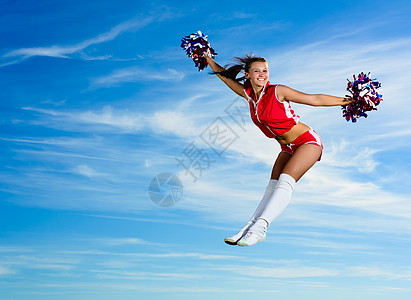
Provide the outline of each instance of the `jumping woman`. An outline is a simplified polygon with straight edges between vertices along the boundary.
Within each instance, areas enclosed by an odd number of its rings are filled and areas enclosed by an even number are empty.
[[[318,134],[307,125],[299,121],[300,117],[291,109],[290,102],[298,103],[313,106],[335,106],[346,105],[353,101],[351,97],[338,97],[321,94],[306,94],[292,89],[284,85],[270,84],[269,79],[269,67],[265,58],[248,55],[234,60],[238,63],[226,68],[221,66],[212,59],[208,51],[204,55],[208,64],[216,75],[233,91],[240,96],[246,99],[249,105],[252,120],[268,138],[275,138],[281,146],[281,150],[274,164],[269,182],[263,197],[251,218],[238,233],[225,239],[226,244],[244,246],[251,246],[265,239],[267,228],[282,212],[288,206],[296,182],[321,158],[323,145]],[[246,76],[236,78],[242,70]]]

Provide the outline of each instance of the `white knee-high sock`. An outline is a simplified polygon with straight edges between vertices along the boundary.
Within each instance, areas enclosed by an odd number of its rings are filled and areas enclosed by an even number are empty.
[[[263,219],[269,224],[282,213],[289,203],[291,198],[292,193],[296,182],[293,177],[287,174],[283,173],[279,176],[278,181],[270,198],[268,199],[264,209],[260,216],[257,218]]]
[[[236,244],[238,240],[242,238],[244,235],[249,229],[252,226],[257,222],[259,223],[258,220],[265,207],[267,202],[271,197],[274,191],[275,185],[276,187],[277,180],[271,179],[268,184],[265,192],[262,199],[259,204],[253,215],[243,228],[241,228],[239,232],[236,234],[232,236],[225,239],[225,242],[229,244]],[[265,224],[266,222],[262,220],[259,221],[263,221]]]
[[[267,202],[271,197],[274,191],[275,187],[277,183],[277,180],[271,178],[266,188],[266,190],[263,196],[252,217],[249,222],[255,223],[256,221],[261,215],[267,203]]]

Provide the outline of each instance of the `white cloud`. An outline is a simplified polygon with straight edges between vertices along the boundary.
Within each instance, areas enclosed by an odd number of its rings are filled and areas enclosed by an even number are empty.
[[[178,259],[179,258],[189,258],[203,260],[233,260],[244,259],[244,257],[240,256],[233,255],[219,254],[197,253],[178,253],[175,252],[171,253],[163,253],[159,254],[147,253],[137,253],[119,254],[121,255],[138,257],[142,257],[148,259],[148,258],[152,258],[156,259],[165,258],[169,259],[174,258]]]
[[[408,204],[408,197],[395,194],[372,182],[368,181],[357,181],[345,175],[340,175],[337,169],[319,167],[312,170],[306,175],[304,180],[297,184],[298,195],[298,201],[301,203],[315,203],[323,205],[350,208],[363,210],[389,216],[411,218],[411,208]]]
[[[97,241],[109,246],[118,246],[133,245],[150,244],[150,243],[144,240],[137,238],[108,238],[104,239],[98,239]]]
[[[114,112],[113,107],[109,106],[104,106],[101,112],[86,111],[72,112],[59,110],[35,108],[33,107],[24,107],[23,110],[28,110],[58,118],[55,119],[51,118],[48,120],[43,118],[37,122],[45,126],[55,127],[68,126],[67,130],[71,130],[76,129],[73,127],[79,128],[78,125],[86,124],[93,125],[104,125],[126,131],[140,131],[144,126],[144,118],[140,113],[136,112],[131,113],[127,112],[121,113]]]
[[[376,149],[371,149],[367,147],[363,148],[359,148],[355,146],[355,144],[344,139],[340,139],[339,143],[333,142],[328,146],[323,159],[322,163],[335,167],[351,168],[356,170],[362,173],[369,173],[373,172],[380,163],[373,159],[373,155],[379,151]]]
[[[117,86],[123,83],[130,82],[134,82],[152,80],[160,80],[169,81],[180,80],[184,78],[184,74],[183,73],[170,68],[164,71],[159,71],[144,69],[134,66],[113,71],[111,74],[104,76],[99,77],[94,79],[91,83],[91,88],[96,88]]]
[[[74,173],[87,177],[91,178],[96,177],[104,176],[107,174],[101,173],[96,171],[90,167],[86,165],[77,165],[73,170]]]
[[[68,111],[36,108],[32,107],[25,107],[22,109],[40,113],[51,117],[47,118],[42,118],[33,122],[40,125],[56,128],[65,128],[66,130],[83,131],[88,131],[93,132],[107,129],[108,127],[125,132],[139,132],[147,129],[159,134],[176,136],[181,137],[193,137],[197,135],[201,132],[201,119],[199,120],[197,115],[184,113],[178,110],[161,110],[145,113],[140,111],[116,110],[109,105],[102,108],[101,112],[89,111]],[[81,126],[85,124],[90,125],[87,127]]]
[[[41,270],[62,271],[67,271],[76,268],[80,260],[71,258],[59,257],[53,253],[54,254],[48,253],[47,258],[44,254],[36,253],[29,255],[22,255],[18,253],[14,256],[10,256],[7,261],[7,263],[17,266],[24,269],[37,269]]]
[[[329,145],[322,162],[307,173],[302,181],[298,184],[294,198],[296,202],[351,208],[374,212],[381,214],[402,217],[410,217],[411,213],[406,204],[406,199],[386,191],[374,183],[368,182],[360,182],[349,179],[350,170],[356,170],[363,173],[373,173],[380,163],[372,157],[378,150],[369,148],[357,149],[352,143],[341,138],[341,142]],[[88,112],[71,113],[41,110],[35,110],[53,116],[58,116],[60,124],[65,118],[68,124],[77,123],[85,123],[99,125],[106,125],[126,131],[131,130],[135,132],[148,128],[159,134],[166,135],[172,135],[189,140],[198,135],[203,128],[198,122],[195,115],[188,116],[178,111],[168,110],[154,112],[150,115],[138,115],[126,111],[118,112],[110,107],[105,107],[102,113]],[[244,189],[235,193],[230,187],[236,187],[238,183],[233,184],[229,177],[217,183],[213,179],[228,171],[226,165],[217,163],[208,174],[213,176],[207,176],[192,185],[192,178],[185,176],[183,169],[179,175],[184,180],[185,192],[194,199],[201,199],[206,195],[216,195],[201,204],[190,205],[189,199],[183,204],[186,209],[212,211],[214,207],[219,207],[224,211],[223,207],[229,208],[235,205],[239,209],[231,215],[234,219],[237,214],[244,217],[248,209],[250,215],[264,190],[245,193]],[[241,133],[241,137],[230,147],[226,154],[236,159],[236,163],[231,166],[232,170],[244,168],[244,164],[262,162],[269,168],[275,159],[279,147],[273,141],[265,138],[253,127],[247,127],[247,131]],[[77,168],[78,172],[86,176],[99,176],[93,169],[83,167]],[[241,180],[254,173],[260,173],[258,178],[268,178],[268,171],[266,176],[261,177],[261,172],[248,172],[241,175]],[[223,203],[217,199],[221,197],[227,200]],[[265,181],[260,186],[264,187]]]
[[[98,278],[109,279],[133,280],[185,280],[194,278],[198,278],[200,276],[199,274],[177,273],[161,273],[147,272],[125,271],[105,270],[90,270],[90,272],[96,273]]]
[[[349,272],[350,270],[354,276],[362,277],[366,277],[383,278],[391,280],[401,280],[399,279],[411,280],[411,270],[406,268],[404,268],[396,270],[392,270],[381,268],[379,265],[378,267],[374,266],[354,266],[349,268]]]
[[[11,269],[0,266],[0,276],[13,274],[16,272],[12,270]]]
[[[281,267],[268,267],[246,266],[242,266],[240,267],[228,268],[224,268],[224,270],[229,270],[236,273],[246,276],[258,277],[279,278],[289,279],[294,278],[324,277],[336,276],[339,275],[339,271],[331,269],[317,267],[299,266],[291,267],[293,266]]]
[[[143,126],[143,116],[139,113],[130,113],[126,112],[122,113],[114,113],[112,106],[104,106],[101,113],[97,113],[90,111],[86,111],[75,114],[71,113],[66,114],[69,123],[71,121],[88,124],[106,125],[117,128],[127,130],[140,130]]]
[[[321,264],[321,266],[308,266],[302,261],[290,261],[292,260],[275,263],[266,262],[266,266],[256,266],[251,264],[243,264],[235,266],[225,265],[227,266],[216,267],[217,270],[224,271],[228,271],[234,274],[245,276],[251,280],[267,278],[281,279],[285,280],[292,279],[315,278],[320,278],[324,280],[324,278],[345,278],[378,279],[395,282],[400,285],[397,281],[402,280],[411,281],[411,272],[406,268],[391,266],[378,267],[363,265],[344,265],[336,263],[330,264]]]
[[[395,41],[380,41],[368,47],[346,43],[342,46],[334,40],[304,46],[271,58],[271,70],[279,70],[285,83],[307,92],[326,92],[337,94],[344,93],[346,76],[359,71],[373,70],[374,74],[383,75],[384,103],[379,112],[373,112],[373,116],[356,124],[346,124],[337,108],[317,108],[294,106],[301,112],[302,120],[306,120],[318,131],[326,143],[322,161],[309,171],[297,185],[293,198],[296,203],[307,204],[313,207],[330,206],[353,209],[357,211],[376,213],[381,216],[411,218],[411,213],[406,196],[397,194],[380,183],[390,174],[379,174],[379,167],[386,163],[378,157],[390,144],[379,142],[385,138],[409,136],[409,129],[392,130],[406,124],[409,119],[397,117],[398,109],[391,109],[404,100],[405,88],[400,86],[396,80],[398,72],[405,75],[400,80],[411,80],[404,70],[407,64],[398,64],[398,60],[405,60],[411,52],[407,39]],[[273,140],[266,139],[249,121],[243,132],[231,121],[230,126],[237,129],[240,137],[225,154],[223,162],[215,164],[209,172],[194,185],[181,170],[180,177],[185,180],[185,195],[190,198],[178,204],[185,209],[212,213],[231,209],[230,220],[241,220],[252,213],[262,194],[272,165],[280,148]],[[25,108],[50,116],[36,121],[52,127],[61,126],[68,130],[86,130],[90,132],[101,132],[109,127],[120,132],[138,133],[147,130],[165,136],[178,137],[189,142],[198,137],[215,113],[222,115],[224,109],[220,103],[230,103],[231,96],[222,96],[221,89],[210,88],[207,84],[190,84],[190,90],[199,88],[204,94],[189,98],[176,100],[174,108],[148,112],[118,110],[108,105],[100,111],[79,111],[47,110],[35,108]],[[117,70],[105,78],[109,81],[118,72],[119,82],[129,80],[140,70],[136,68]],[[326,221],[332,223],[331,219],[318,220],[311,218],[314,224],[321,225]],[[297,213],[293,216],[304,222],[310,217]],[[206,95],[206,101],[194,101]],[[153,164],[144,159],[146,167]],[[271,71],[271,77],[275,76],[277,71]],[[381,124],[381,119],[391,120]],[[396,55],[386,56],[387,51]],[[196,199],[197,203],[192,203],[190,199]],[[230,172],[236,176],[226,176]],[[402,224],[401,219],[395,226]],[[409,109],[404,107],[404,114]]]
[[[147,17],[128,21],[115,26],[108,31],[97,36],[75,44],[66,46],[59,46],[55,45],[46,47],[41,47],[23,48],[11,51],[3,55],[3,59],[4,58],[18,57],[22,59],[26,59],[35,56],[44,56],[62,58],[69,58],[71,54],[77,53],[92,45],[100,44],[106,42],[111,41],[124,32],[132,30],[136,30],[145,27],[156,19],[153,17]]]

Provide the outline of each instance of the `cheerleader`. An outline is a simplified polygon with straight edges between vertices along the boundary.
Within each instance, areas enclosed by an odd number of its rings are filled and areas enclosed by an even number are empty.
[[[323,145],[318,134],[307,125],[301,122],[299,116],[295,114],[290,104],[291,102],[315,106],[339,106],[349,104],[353,101],[351,97],[338,97],[321,94],[305,94],[283,85],[269,83],[269,67],[265,58],[248,55],[240,58],[235,58],[236,64],[224,68],[214,61],[209,51],[205,51],[204,58],[213,71],[233,92],[246,99],[249,105],[252,121],[269,138],[276,139],[281,146],[281,150],[272,169],[271,176],[262,199],[251,218],[238,233],[230,237],[225,238],[225,242],[230,245],[251,246],[265,239],[268,226],[282,213],[289,203],[296,182],[321,158]],[[245,76],[236,78],[241,71]]]

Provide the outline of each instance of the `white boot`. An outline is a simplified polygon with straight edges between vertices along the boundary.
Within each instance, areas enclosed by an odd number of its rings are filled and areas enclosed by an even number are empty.
[[[254,223],[255,222],[249,221],[238,233],[230,237],[225,238],[224,241],[226,243],[230,245],[236,245],[239,240],[245,235],[247,231]]]
[[[254,225],[249,228],[247,233],[237,242],[237,245],[242,246],[251,246],[265,239],[266,235],[267,228],[271,222],[281,214],[290,202],[291,196],[295,185],[295,181],[293,177],[287,174],[282,173],[279,178],[274,190],[270,198],[266,201],[266,205]]]
[[[268,200],[270,199],[272,195],[277,182],[277,180],[271,179],[270,180],[266,188],[266,190],[262,198],[252,217],[242,229],[236,234],[230,237],[225,238],[225,243],[232,245],[236,245],[239,240],[245,235],[247,231],[257,220],[257,219],[263,211],[266,205]]]
[[[254,225],[253,225],[249,228],[247,232],[237,243],[238,246],[251,246],[257,243],[258,242],[265,240],[267,228],[268,226],[268,222],[263,219],[259,218]]]

